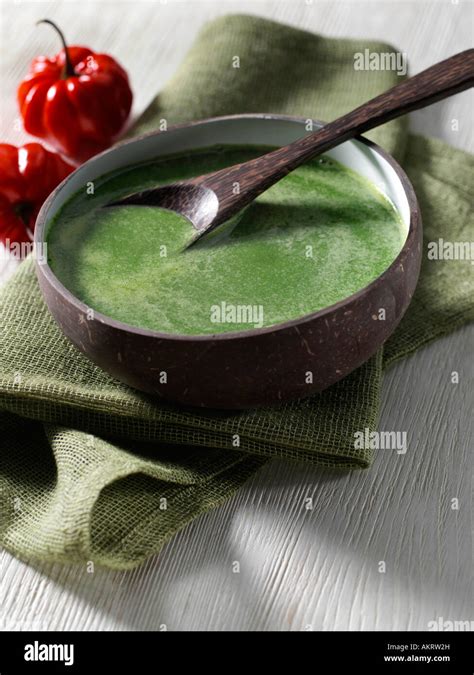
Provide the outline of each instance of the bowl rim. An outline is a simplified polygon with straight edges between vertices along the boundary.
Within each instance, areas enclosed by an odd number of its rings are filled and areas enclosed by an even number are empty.
[[[326,316],[351,304],[370,292],[374,288],[400,264],[400,260],[407,250],[416,240],[418,230],[421,224],[420,211],[415,191],[407,175],[392,155],[375,143],[360,134],[351,139],[361,142],[377,153],[392,167],[400,181],[407,200],[410,214],[407,235],[399,254],[385,270],[370,283],[349,296],[329,306],[290,320],[264,327],[218,333],[200,334],[165,333],[146,328],[142,328],[120,321],[102,313],[87,305],[65,287],[52,270],[47,260],[40,264],[35,255],[35,263],[37,274],[41,274],[65,300],[81,313],[86,314],[92,309],[94,320],[118,330],[145,337],[168,341],[191,342],[209,342],[251,338],[287,330]],[[181,129],[211,123],[247,119],[275,120],[307,124],[309,118],[313,124],[322,126],[326,123],[313,118],[269,113],[244,113],[218,116],[170,125],[166,131],[152,131],[117,142],[111,147],[92,157],[65,178],[50,194],[43,204],[36,219],[34,235],[34,247],[40,247],[45,241],[44,235],[48,219],[48,211],[57,195],[71,179],[87,162],[114,152],[118,148],[149,138]]]

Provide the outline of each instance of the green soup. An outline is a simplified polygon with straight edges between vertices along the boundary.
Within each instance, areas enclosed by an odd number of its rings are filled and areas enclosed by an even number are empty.
[[[87,185],[66,203],[51,223],[47,237],[49,265],[65,287],[92,309],[131,325],[167,333],[209,334],[268,326],[294,319],[336,303],[368,285],[390,265],[401,250],[405,237],[405,229],[393,205],[368,181],[328,157],[319,158],[297,169],[263,194],[241,214],[236,223],[203,239],[188,250],[182,250],[196,233],[191,223],[174,213],[152,207],[133,206],[102,208],[104,204],[132,192],[209,172],[250,159],[269,149],[231,146],[214,148],[137,165],[104,176]]]

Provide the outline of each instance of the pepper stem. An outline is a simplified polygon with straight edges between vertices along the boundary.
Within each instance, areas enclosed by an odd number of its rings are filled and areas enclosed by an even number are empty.
[[[76,76],[76,73],[74,69],[64,35],[57,25],[51,20],[47,19],[42,19],[44,20],[37,21],[36,24],[37,25],[44,23],[51,25],[55,30],[59,36],[62,43],[65,55],[65,65],[63,73],[63,79]]]
[[[33,212],[33,204],[29,202],[18,202],[14,207],[14,211],[19,218],[21,219],[25,226],[29,226],[30,219]]]

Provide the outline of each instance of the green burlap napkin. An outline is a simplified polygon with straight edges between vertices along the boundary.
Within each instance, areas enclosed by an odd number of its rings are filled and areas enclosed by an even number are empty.
[[[469,262],[425,261],[416,295],[404,321],[383,350],[357,371],[322,394],[273,409],[236,413],[194,412],[158,402],[113,380],[76,351],[52,321],[41,299],[31,261],[23,263],[12,280],[0,292],[0,454],[1,541],[8,550],[25,559],[52,561],[93,561],[116,568],[131,568],[159,549],[178,529],[201,513],[224,501],[270,457],[289,458],[328,467],[365,468],[371,463],[371,451],[354,449],[354,432],[376,426],[382,367],[472,318],[473,274]],[[392,71],[354,71],[354,53],[366,49],[385,53],[391,49],[384,44],[324,38],[255,17],[233,16],[215,20],[203,29],[173,80],[165,87],[133,129],[132,134],[155,128],[162,118],[169,123],[237,112],[277,112],[330,120],[400,80]],[[468,241],[472,236],[472,211],[468,195],[472,182],[473,158],[441,143],[408,134],[405,118],[378,129],[370,136],[402,161],[417,191],[423,213],[426,240]],[[240,437],[240,447],[234,447],[235,433]],[[237,55],[241,66],[233,67]]]

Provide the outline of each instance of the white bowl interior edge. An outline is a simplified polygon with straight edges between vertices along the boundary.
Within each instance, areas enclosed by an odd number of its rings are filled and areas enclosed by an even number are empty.
[[[108,172],[160,156],[198,148],[204,148],[219,144],[246,144],[282,146],[290,143],[306,134],[304,122],[280,119],[243,117],[243,118],[204,121],[188,127],[173,129],[123,145],[104,155],[93,158],[75,172],[61,191],[59,191],[51,204],[48,216],[49,222],[66,201],[89,182]],[[393,204],[397,210],[405,227],[405,237],[409,233],[410,211],[406,193],[399,177],[393,167],[378,153],[360,141],[350,140],[333,149],[326,154],[371,181]]]

